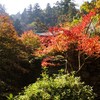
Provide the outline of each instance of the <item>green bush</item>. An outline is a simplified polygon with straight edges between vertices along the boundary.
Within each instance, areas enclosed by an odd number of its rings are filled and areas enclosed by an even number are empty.
[[[42,75],[44,77],[40,79],[36,82],[37,83],[32,84],[25,88],[26,89],[22,92],[24,93],[19,94],[18,96],[14,97],[14,100],[94,100],[95,94],[93,92],[92,87],[89,86],[84,84],[85,83],[81,82],[79,77],[75,77],[74,74],[63,74],[60,70],[60,73],[58,74],[56,74],[51,77],[49,77],[44,71]]]

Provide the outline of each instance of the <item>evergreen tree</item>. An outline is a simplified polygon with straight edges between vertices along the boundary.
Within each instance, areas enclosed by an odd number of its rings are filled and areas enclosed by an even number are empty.
[[[18,33],[18,35],[22,34],[23,30],[22,32],[22,26],[19,19],[16,19],[15,23],[14,21],[14,26],[16,30]]]
[[[68,21],[71,21],[69,22],[73,21],[73,16],[75,16],[76,15],[78,11],[75,7],[76,6],[73,2],[71,3],[70,3],[68,11],[68,15],[67,13],[68,17]]]
[[[19,19],[21,24],[23,28],[23,31],[31,29],[33,30],[34,23],[35,23],[39,22],[35,20],[39,19],[39,21],[48,27],[52,26],[56,26],[57,24],[62,23],[68,21],[72,21],[74,16],[76,15],[77,11],[78,10],[74,7],[77,6],[70,0],[64,0],[56,2],[55,6],[51,7],[52,6],[48,3],[45,9],[43,11],[37,2],[32,8],[32,5],[29,5],[29,7],[24,9],[23,13],[21,15],[21,19]],[[16,14],[15,16],[17,16]],[[15,19],[14,21],[16,21]]]
[[[36,33],[40,33],[48,31],[47,30],[47,26],[43,23],[41,21],[38,17],[35,21],[28,25],[28,28],[31,30],[35,31]]]
[[[33,14],[34,20],[38,17],[40,20],[42,16],[42,9],[40,7],[38,3],[36,3],[33,8]]]
[[[21,22],[22,22],[26,24],[28,23],[28,16],[27,9],[25,8],[21,15]]]
[[[33,20],[34,19],[33,14],[33,9],[31,4],[30,4],[27,10],[28,19],[28,23],[31,23]]]
[[[74,16],[76,15],[77,11],[76,7],[74,6],[76,6],[75,3],[70,0],[62,0],[61,2],[57,2],[56,4],[59,11],[60,16],[58,18],[58,23],[61,22],[62,23],[66,21],[72,21]]]
[[[0,3],[0,14],[6,14],[4,5],[1,5]]]
[[[50,26],[51,23],[52,25],[52,18],[53,14],[52,9],[50,3],[48,3],[46,8],[45,11],[45,21],[46,25]]]

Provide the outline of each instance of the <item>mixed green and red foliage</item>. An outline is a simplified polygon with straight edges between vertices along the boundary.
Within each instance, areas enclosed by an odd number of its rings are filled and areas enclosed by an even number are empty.
[[[40,47],[34,53],[33,51],[33,56],[35,56],[43,59],[42,64],[42,66],[58,66],[59,64],[60,63],[54,64],[54,58],[57,59],[57,55],[58,55],[62,56],[63,60],[68,60],[68,61],[71,65],[73,60],[77,59],[75,63],[77,63],[77,66],[73,65],[71,66],[74,67],[79,67],[76,69],[81,69],[81,68],[85,63],[86,59],[89,58],[93,57],[98,58],[100,57],[100,37],[98,35],[92,36],[90,31],[88,30],[92,27],[90,25],[92,20],[96,15],[96,10],[92,11],[88,14],[83,16],[82,19],[81,23],[80,23],[73,27],[70,27],[68,31],[66,28],[58,27],[52,27],[48,30],[53,34],[46,36],[40,36],[40,42],[41,40]],[[83,62],[81,61],[80,63],[80,60],[83,60]],[[59,58],[58,61],[59,63]]]
[[[84,66],[87,66],[88,61],[89,63],[93,61],[94,59],[98,60],[99,59],[100,61],[100,31],[98,31],[98,34],[95,34],[95,29],[93,32],[91,25],[95,25],[94,26],[97,30],[99,26],[100,28],[100,20],[98,17],[97,19],[98,13],[98,9],[93,9],[86,15],[82,16],[81,22],[74,26],[68,27],[69,28],[63,27],[51,27],[48,31],[52,34],[41,36],[40,34],[40,36],[31,31],[24,32],[21,36],[18,36],[11,22],[8,17],[4,16],[0,16],[0,61],[1,79],[6,82],[3,84],[12,84],[16,85],[16,79],[17,75],[19,80],[23,77],[29,75],[29,73],[33,71],[32,67],[34,69],[39,66],[33,67],[33,63],[34,65],[36,64],[35,60],[38,59],[40,59],[41,65],[39,65],[40,68],[42,64],[43,67],[55,67],[59,66],[62,68],[64,65],[66,70],[70,71],[74,70],[78,73]],[[5,75],[8,79],[11,78],[11,80],[5,80],[3,76],[1,75]],[[100,64],[100,62],[98,62],[97,65],[98,67]],[[0,86],[2,82],[0,79]],[[12,79],[13,82],[11,82]],[[23,65],[22,63],[23,61]]]

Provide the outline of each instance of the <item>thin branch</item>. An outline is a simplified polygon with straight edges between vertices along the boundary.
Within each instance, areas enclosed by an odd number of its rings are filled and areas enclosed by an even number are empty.
[[[65,73],[68,73],[68,69],[67,62],[67,58],[65,61]]]
[[[81,64],[80,59],[81,61],[80,54],[81,54],[79,50],[78,55],[78,67],[80,70]]]
[[[68,73],[68,62],[67,58],[68,56],[66,51],[65,60],[65,73]]]
[[[92,18],[87,28],[85,33],[87,34],[91,24],[93,20],[93,18]]]
[[[82,54],[79,50],[78,57],[78,67],[79,69],[75,72],[77,73],[82,69],[85,64],[86,60],[91,56],[88,56],[85,58],[83,63],[81,65],[81,54]]]
[[[85,64],[85,61],[76,72],[77,73],[82,69]]]

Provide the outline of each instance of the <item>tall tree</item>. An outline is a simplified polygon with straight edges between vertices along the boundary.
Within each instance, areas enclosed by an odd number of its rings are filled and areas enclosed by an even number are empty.
[[[68,21],[72,21],[74,16],[76,15],[77,11],[76,7],[74,6],[76,6],[75,3],[70,0],[62,0],[61,2],[57,2],[56,5],[58,9],[60,17],[59,15],[58,18],[58,24],[59,22],[62,23]]]
[[[43,23],[42,22],[38,17],[35,21],[28,25],[28,28],[32,30],[37,33],[40,33],[48,31],[47,30],[47,26]]]
[[[16,21],[14,21],[14,26],[18,34],[18,35],[22,34],[23,30],[22,32],[22,26],[19,19],[16,19]]]
[[[70,23],[73,19],[73,15],[74,17],[76,15],[78,11],[75,7],[76,6],[75,3],[73,3],[73,2],[69,4],[68,12],[67,16],[68,14],[67,18],[68,16],[68,21],[70,21]]]
[[[27,16],[28,14],[27,18],[28,16],[28,23],[31,23],[33,20],[34,19],[33,14],[33,9],[31,4],[30,4],[27,10]]]
[[[21,15],[21,21],[25,23],[26,25],[28,22],[28,16],[27,9],[25,8]]]
[[[62,0],[61,2],[57,2],[56,4],[63,15],[64,14],[68,14],[68,12],[67,12],[69,8],[69,6],[71,2],[71,0]]]
[[[5,6],[1,4],[0,5],[0,15],[3,14],[7,14],[5,10]]]
[[[40,7],[38,3],[36,3],[33,8],[33,16],[36,20],[37,17],[41,19],[42,15],[42,9]]]
[[[45,21],[46,25],[50,26],[51,23],[52,25],[52,18],[53,14],[52,9],[50,3],[48,3],[45,10]]]

